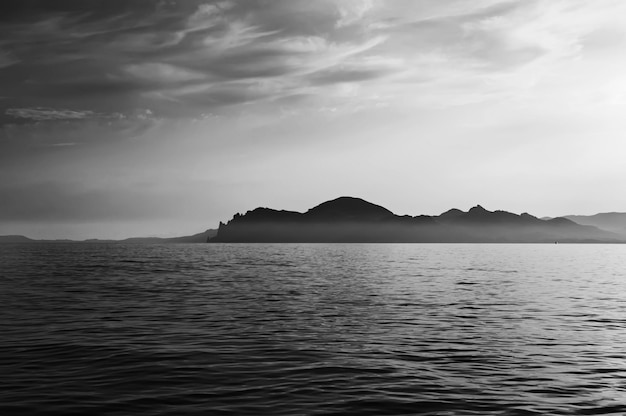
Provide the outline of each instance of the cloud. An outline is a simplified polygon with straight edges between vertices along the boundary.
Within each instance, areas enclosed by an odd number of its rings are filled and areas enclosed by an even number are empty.
[[[141,138],[162,122],[150,109],[139,109],[125,113],[98,113],[87,111],[45,108],[16,108],[7,110],[7,114],[0,114],[0,165],[30,154],[34,155],[47,153],[52,148],[62,149],[70,147],[68,143],[75,145],[90,145],[86,148],[93,148],[95,144],[104,140],[111,144]]]
[[[340,28],[360,23],[369,12],[373,10],[374,6],[374,0],[343,0],[338,6],[340,16],[336,23],[336,27]]]
[[[206,80],[207,76],[200,72],[187,69],[164,63],[139,63],[125,66],[121,70],[131,77],[131,79],[159,84],[171,84],[182,83],[190,81]]]
[[[79,114],[61,114],[39,108],[79,108],[96,113],[131,113],[138,108],[152,108],[159,116],[174,117],[224,111],[238,105],[262,101],[275,102],[289,96],[305,96],[325,101],[351,82],[355,100],[378,96],[390,101],[432,103],[436,106],[456,105],[511,96],[532,89],[542,79],[555,72],[563,62],[574,62],[612,38],[595,35],[602,29],[624,34],[617,16],[626,6],[611,0],[601,2],[481,0],[474,1],[400,0],[390,2],[378,0],[281,0],[154,2],[134,1],[123,2],[69,1],[27,3],[21,7],[15,2],[2,6],[7,17],[0,29],[3,42],[0,46],[0,88],[5,96],[0,111],[25,120],[81,119]]]
[[[95,116],[94,111],[78,111],[63,109],[41,108],[11,108],[6,110],[5,114],[12,117],[32,120],[37,121],[66,120],[80,120],[90,118]]]
[[[19,62],[19,60],[11,53],[7,51],[2,51],[4,50],[0,49],[0,69],[4,68],[9,67]]]
[[[616,42],[626,32],[614,17],[626,11],[626,4],[610,1],[591,3],[577,0],[567,1],[516,1],[484,0],[470,3],[461,1],[437,2],[431,1],[409,2],[400,0],[392,3],[385,3],[378,14],[379,19],[372,24],[371,29],[387,36],[384,46],[371,51],[386,57],[403,57],[405,69],[383,91],[394,101],[428,107],[445,107],[494,100],[540,100],[550,95],[555,97],[590,87],[595,90],[607,80],[594,78],[584,67],[589,60],[599,58],[594,51],[604,47],[613,52],[613,57],[603,56],[604,68],[614,67],[619,56],[617,52],[625,42]],[[551,88],[563,82],[563,73],[580,75],[579,82],[570,83],[569,91]],[[611,38],[604,37],[601,46],[588,42],[590,38],[597,39],[597,32],[605,32],[610,27]],[[373,88],[380,88],[380,82],[372,81]],[[404,13],[398,13],[404,7]]]
[[[263,91],[269,101],[295,92],[293,86],[299,84],[307,88],[315,84],[305,76],[339,64],[378,45],[380,37],[363,36],[356,27],[373,6],[372,1],[354,1],[338,4],[332,1],[309,2],[301,1],[200,2],[170,3],[151,8],[140,2],[130,2],[124,6],[114,3],[107,7],[89,1],[84,4],[65,2],[35,8],[36,13],[28,14],[14,6],[12,23],[1,29],[12,49],[19,50],[19,65],[23,71],[12,72],[0,82],[0,86],[8,88],[11,98],[6,109],[77,107],[83,106],[96,113],[116,111],[126,112],[138,107],[154,107],[165,113],[179,114],[176,102],[187,111],[194,105],[204,105],[198,112],[212,111],[220,107],[262,98],[250,90]],[[8,115],[40,121],[65,118],[79,119],[79,114],[61,114],[46,110],[24,111],[10,110]],[[251,81],[267,85],[266,79],[289,77],[287,90],[250,87]],[[197,91],[221,91],[204,100],[198,100]]]
[[[225,12],[231,9],[236,5],[230,1],[220,1],[216,3],[210,3],[200,4],[195,12],[187,19],[186,26],[187,26],[186,31],[190,32],[213,28],[214,27],[225,22],[224,12]]]
[[[323,85],[328,84],[336,84],[348,82],[357,83],[365,82],[369,80],[380,79],[390,75],[398,74],[405,71],[405,61],[401,58],[392,58],[379,56],[354,57],[344,63],[337,64],[313,73],[309,78],[313,84]]]
[[[56,147],[68,147],[75,146],[78,144],[74,142],[61,142],[59,143],[55,143],[51,146]]]

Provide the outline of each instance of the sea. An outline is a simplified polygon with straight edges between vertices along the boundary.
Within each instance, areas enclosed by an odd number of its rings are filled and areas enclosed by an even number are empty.
[[[0,415],[500,415],[626,415],[626,245],[528,244],[177,244],[161,245],[85,243],[0,244]]]

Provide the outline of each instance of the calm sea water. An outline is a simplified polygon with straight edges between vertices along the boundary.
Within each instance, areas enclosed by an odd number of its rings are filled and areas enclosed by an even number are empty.
[[[450,245],[440,244],[254,245],[202,244],[196,245],[0,244],[0,415],[88,415],[593,415],[626,414],[626,245]]]

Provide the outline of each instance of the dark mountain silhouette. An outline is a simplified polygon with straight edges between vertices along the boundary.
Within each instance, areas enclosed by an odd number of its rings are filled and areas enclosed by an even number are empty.
[[[618,234],[622,236],[626,236],[626,213],[615,212],[601,213],[589,216],[577,215],[569,215],[564,217],[584,226],[585,225],[594,226],[604,230]]]
[[[456,209],[452,209],[438,216],[398,216],[385,208],[357,198],[342,197],[323,203],[303,213],[260,208],[249,211],[244,215],[237,214],[227,224],[221,223],[216,236],[207,240],[211,242],[530,242],[620,242],[618,235],[594,227],[581,225],[564,218],[543,220],[526,213],[519,215],[504,211],[489,211],[479,205],[466,212]]]
[[[325,202],[307,211],[304,215],[309,221],[375,221],[387,219],[395,216],[392,212],[381,206],[376,205],[359,198],[345,197],[341,197],[334,200]]]
[[[439,219],[443,221],[452,220],[465,214],[464,212],[458,209],[454,208],[442,213],[439,217]]]

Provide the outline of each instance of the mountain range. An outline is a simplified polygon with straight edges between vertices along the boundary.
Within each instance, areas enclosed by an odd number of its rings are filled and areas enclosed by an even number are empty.
[[[150,237],[136,237],[119,240],[90,239],[86,240],[38,240],[19,235],[0,235],[0,243],[48,243],[71,242],[153,244],[222,242],[451,242],[552,243],[556,242],[607,243],[626,243],[626,213],[602,213],[588,216],[574,215],[552,218],[538,218],[527,213],[519,215],[501,210],[489,211],[478,205],[465,212],[458,209],[451,209],[439,215],[400,216],[381,206],[354,197],[341,197],[315,206],[304,213],[266,208],[257,208],[242,215],[238,213],[225,224],[220,222],[219,229],[210,229],[194,235],[168,238]]]
[[[303,213],[265,208],[257,208],[244,214],[237,214],[226,224],[220,223],[216,236],[209,238],[208,242],[317,242],[321,243],[346,242],[435,242],[498,243],[612,242],[626,242],[626,236],[590,225],[584,225],[563,217],[546,219],[541,219],[526,213],[519,215],[504,211],[489,211],[478,205],[465,212],[458,209],[452,209],[437,216],[420,215],[416,216],[400,216],[383,207],[358,198],[341,197],[316,206]]]

